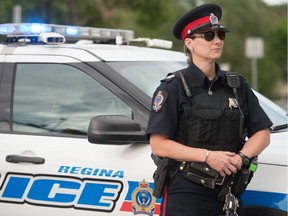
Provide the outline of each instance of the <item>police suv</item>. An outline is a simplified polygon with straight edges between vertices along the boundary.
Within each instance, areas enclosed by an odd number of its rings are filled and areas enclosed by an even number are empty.
[[[167,73],[186,67],[186,58],[183,53],[161,49],[151,48],[152,46],[171,47],[171,42],[156,39],[142,38],[134,38],[134,32],[129,30],[65,26],[32,23],[34,24],[0,24],[0,32],[5,41],[0,47],[0,214],[4,216],[29,215],[55,216],[122,215],[158,215],[161,200],[152,196],[153,184],[152,175],[156,167],[150,157],[151,153],[149,144],[145,137],[145,131],[153,92]],[[263,96],[255,92],[262,106],[273,122],[271,129],[271,144],[259,157],[259,165],[252,182],[248,187],[243,197],[248,216],[253,215],[269,216],[273,215],[282,216],[287,215],[287,116],[285,111]],[[149,47],[138,46],[134,43],[142,42]]]

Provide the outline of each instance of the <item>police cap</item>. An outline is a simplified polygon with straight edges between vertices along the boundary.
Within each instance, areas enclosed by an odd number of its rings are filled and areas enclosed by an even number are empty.
[[[173,33],[176,38],[183,40],[188,36],[189,36],[195,33],[202,33],[213,30],[221,30],[229,33],[229,29],[225,27],[220,25],[220,20],[222,16],[222,10],[220,6],[216,4],[203,4],[193,9],[186,14],[177,21],[173,29]]]

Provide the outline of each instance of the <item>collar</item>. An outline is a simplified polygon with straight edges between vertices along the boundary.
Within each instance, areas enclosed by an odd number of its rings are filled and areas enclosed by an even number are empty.
[[[209,83],[210,81],[204,73],[193,63],[191,63],[188,68],[190,76],[192,76],[194,81],[200,86],[204,87],[207,84],[205,83]],[[214,83],[222,80],[223,77],[225,77],[225,72],[221,70],[218,64],[216,63],[215,62],[216,75],[214,79]]]

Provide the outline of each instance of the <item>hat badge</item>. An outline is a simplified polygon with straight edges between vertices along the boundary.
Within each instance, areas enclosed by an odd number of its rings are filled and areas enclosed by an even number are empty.
[[[219,25],[220,23],[218,20],[217,16],[214,15],[214,13],[211,13],[210,16],[210,21],[211,25]]]

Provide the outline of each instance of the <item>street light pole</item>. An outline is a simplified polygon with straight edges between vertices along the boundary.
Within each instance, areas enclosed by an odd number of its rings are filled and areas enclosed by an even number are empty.
[[[21,23],[22,21],[22,9],[21,5],[17,4],[13,6],[12,17],[12,22],[15,23]]]
[[[246,57],[251,59],[251,66],[252,84],[252,88],[257,91],[258,87],[258,69],[257,60],[258,58],[262,58],[264,55],[264,43],[262,38],[256,38],[252,37],[254,38],[247,38],[245,42],[245,51]]]
[[[257,58],[253,58],[251,59],[251,63],[252,79],[252,88],[257,91],[258,89],[258,71]]]

